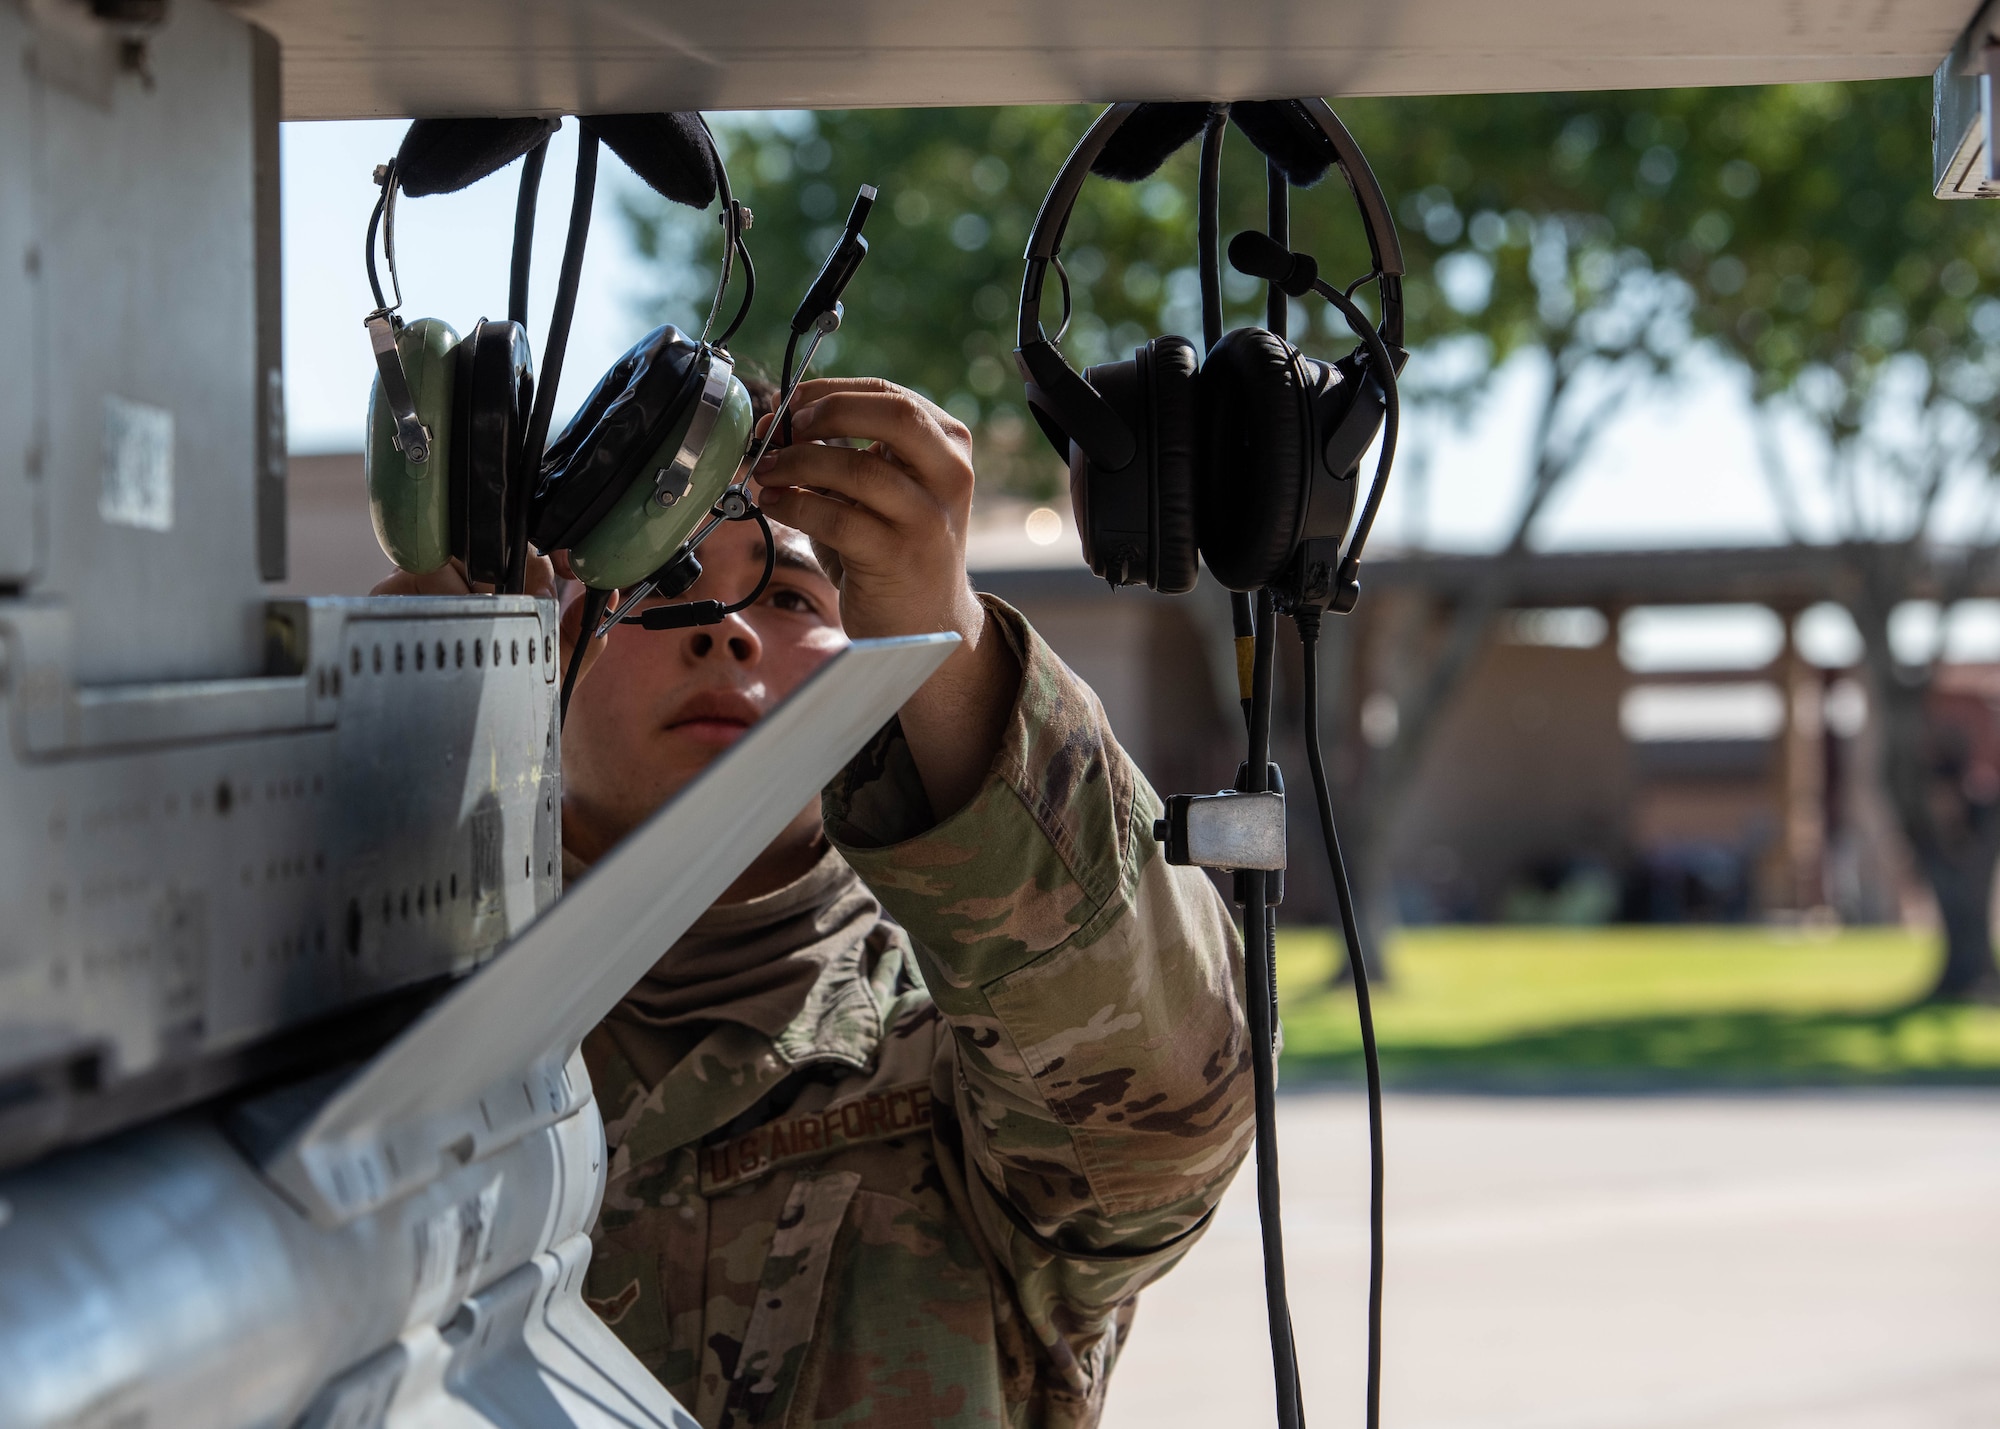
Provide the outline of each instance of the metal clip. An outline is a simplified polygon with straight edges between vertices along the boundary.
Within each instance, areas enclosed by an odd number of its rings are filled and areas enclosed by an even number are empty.
[[[710,348],[708,355],[708,368],[689,428],[672,462],[656,473],[654,499],[661,507],[671,507],[690,490],[694,471],[726,399],[733,372],[733,358],[721,348]]]
[[[1164,847],[1164,856],[1169,864],[1229,870],[1282,870],[1287,866],[1284,795],[1276,790],[1257,793],[1224,791],[1208,795],[1171,795],[1166,798],[1166,816],[1154,823],[1154,836]]]
[[[377,310],[365,320],[384,395],[395,421],[393,444],[413,465],[428,462],[432,444],[432,434],[419,419],[396,342],[397,324],[389,313]]]

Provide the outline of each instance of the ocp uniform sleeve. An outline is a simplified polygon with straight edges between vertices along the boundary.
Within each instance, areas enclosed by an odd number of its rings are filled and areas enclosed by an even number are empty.
[[[1112,736],[1099,701],[1009,606],[985,597],[1021,662],[1022,684],[991,770],[968,805],[934,823],[906,745],[893,723],[828,787],[823,810],[834,842],[911,936],[928,989],[950,1025],[954,1107],[967,1197],[983,1234],[1042,1345],[1087,1385],[1116,1345],[1119,1307],[1185,1253],[1246,1151],[1251,1133],[1249,1051],[1241,1005],[1239,940],[1222,899],[1200,871],[1166,865],[1151,830],[1161,803]]]

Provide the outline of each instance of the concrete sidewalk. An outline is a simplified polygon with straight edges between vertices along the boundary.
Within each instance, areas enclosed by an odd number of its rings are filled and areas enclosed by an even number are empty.
[[[1383,1424],[1398,1429],[1966,1429],[2000,1425],[2000,1092],[1899,1092],[1554,1099],[1391,1096],[1388,1102],[1388,1267]],[[1106,1429],[1250,1428],[1273,1423],[1252,1169],[1246,1164],[1202,1244],[1140,1303],[1133,1339],[1110,1392]],[[1292,1297],[1311,1429],[1360,1425],[1366,1247],[1365,1102],[1345,1090],[1282,1096],[1279,1123]]]

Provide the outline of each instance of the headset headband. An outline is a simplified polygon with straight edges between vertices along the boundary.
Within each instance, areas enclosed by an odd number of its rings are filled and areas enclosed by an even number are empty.
[[[735,203],[720,148],[704,116],[697,112],[696,117],[713,161],[721,205],[720,220],[724,229],[723,251],[718,280],[700,338],[701,343],[707,344],[732,275],[734,257],[744,248],[742,234],[748,228],[747,213]],[[714,344],[720,348],[735,333],[748,312],[751,291],[747,290],[745,298],[736,317]],[[748,265],[748,254],[744,252],[744,262]]]
[[[1077,143],[1045,197],[1028,242],[1019,323],[1019,344],[1022,349],[1049,342],[1040,322],[1040,303],[1047,267],[1057,260],[1070,216],[1094,162],[1116,132],[1141,106],[1135,102],[1109,105]],[[1400,281],[1405,272],[1400,244],[1386,199],[1361,149],[1324,99],[1317,97],[1294,101],[1333,147],[1336,163],[1357,202],[1375,273],[1382,281],[1382,337],[1391,344],[1401,345],[1403,321]]]

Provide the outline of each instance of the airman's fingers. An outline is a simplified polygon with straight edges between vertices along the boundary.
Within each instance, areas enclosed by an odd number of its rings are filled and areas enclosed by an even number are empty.
[[[864,507],[799,487],[783,487],[767,491],[762,504],[769,515],[839,553],[843,567],[884,565],[892,560],[899,545],[894,528],[878,515]]]
[[[371,588],[370,595],[420,595],[443,596],[471,594],[473,589],[460,562],[455,557],[436,570],[419,574],[398,570]]]
[[[552,599],[557,596],[555,565],[549,557],[531,552],[524,570],[524,591],[528,595]]]
[[[806,443],[771,453],[760,464],[755,478],[766,493],[784,487],[816,488],[870,509],[895,525],[908,525],[939,517],[939,499],[912,473],[868,451]]]
[[[794,410],[794,433],[798,439],[824,441],[850,437],[890,447],[913,474],[948,500],[969,496],[972,479],[970,435],[962,423],[924,399],[897,387],[889,390],[840,390],[829,392]]]
[[[587,591],[579,586],[563,606],[559,622],[560,650],[558,678],[566,678],[570,662],[578,640],[582,638],[584,608]],[[579,683],[608,647],[608,636],[591,639],[585,653]],[[611,604],[615,606],[618,595],[614,591]]]

